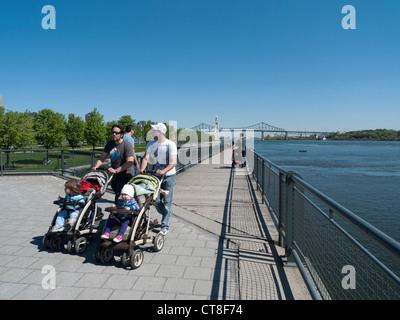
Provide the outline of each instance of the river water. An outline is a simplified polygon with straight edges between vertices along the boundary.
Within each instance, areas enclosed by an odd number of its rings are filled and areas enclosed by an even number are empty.
[[[400,141],[381,142],[373,141],[295,141],[291,140],[283,141],[268,141],[254,140],[254,148],[257,153],[284,169],[297,172],[307,182],[366,221],[396,240],[400,242]]]

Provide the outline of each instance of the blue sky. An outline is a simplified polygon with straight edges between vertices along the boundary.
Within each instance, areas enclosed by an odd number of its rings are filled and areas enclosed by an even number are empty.
[[[383,128],[400,130],[400,0],[302,0],[80,0],[0,0],[0,91],[7,109],[18,111],[37,111],[46,107],[65,114],[74,113],[82,117],[96,107],[108,122],[129,113],[135,120],[178,121],[178,127],[192,127],[202,122],[212,124],[217,114],[222,127],[248,126],[262,121],[287,130],[337,130],[342,131]],[[52,5],[56,10],[56,30],[44,30],[41,26],[43,5]],[[353,5],[356,10],[356,30],[342,29],[343,5]]]

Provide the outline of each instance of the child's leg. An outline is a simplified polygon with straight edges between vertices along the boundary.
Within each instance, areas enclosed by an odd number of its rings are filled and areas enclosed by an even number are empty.
[[[118,233],[118,235],[119,235],[123,236],[125,232],[126,231],[128,226],[130,222],[130,219],[126,219],[122,221],[120,229]]]
[[[62,210],[58,215],[56,221],[56,225],[61,226],[59,227],[63,227],[64,225],[65,219],[68,218],[68,211],[64,210]]]
[[[65,230],[68,231],[74,226],[77,219],[79,215],[79,211],[70,211],[69,214],[69,219],[65,226]]]
[[[69,216],[69,220],[70,224],[76,223],[74,222],[76,221],[78,217],[80,212],[78,211],[71,211]]]
[[[110,233],[112,228],[116,223],[120,223],[120,221],[116,218],[112,218],[114,219],[110,219],[107,224],[106,226],[105,233]]]

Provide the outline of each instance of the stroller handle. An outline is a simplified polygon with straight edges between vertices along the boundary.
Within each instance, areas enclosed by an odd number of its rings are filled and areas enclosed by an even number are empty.
[[[143,173],[146,174],[156,174],[156,171],[152,170],[144,170]]]
[[[69,200],[71,201],[66,201],[65,199],[61,199],[59,200],[55,200],[53,203],[60,206],[75,205],[79,205],[77,206],[84,207],[85,205],[85,204],[80,202]]]
[[[162,178],[157,178],[162,182],[163,182],[165,174],[161,175],[161,176],[156,174],[156,171],[154,170],[145,170],[144,169],[143,174],[152,175],[157,175],[155,176],[160,177]]]
[[[133,210],[121,208],[113,207],[108,207],[104,209],[106,210],[104,211],[116,213],[120,214],[118,213],[133,214],[135,213],[139,210]]]

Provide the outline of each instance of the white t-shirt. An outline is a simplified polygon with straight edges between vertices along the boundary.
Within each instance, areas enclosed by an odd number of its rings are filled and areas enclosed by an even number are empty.
[[[171,155],[177,155],[177,148],[176,144],[172,141],[167,139],[162,143],[158,143],[160,142],[154,140],[149,142],[146,147],[146,151],[149,155],[148,163],[154,165],[154,169],[155,171],[159,169],[162,170],[170,163],[170,159]],[[175,167],[169,171],[164,175],[169,176],[177,173]],[[169,155],[169,158],[166,156]]]

